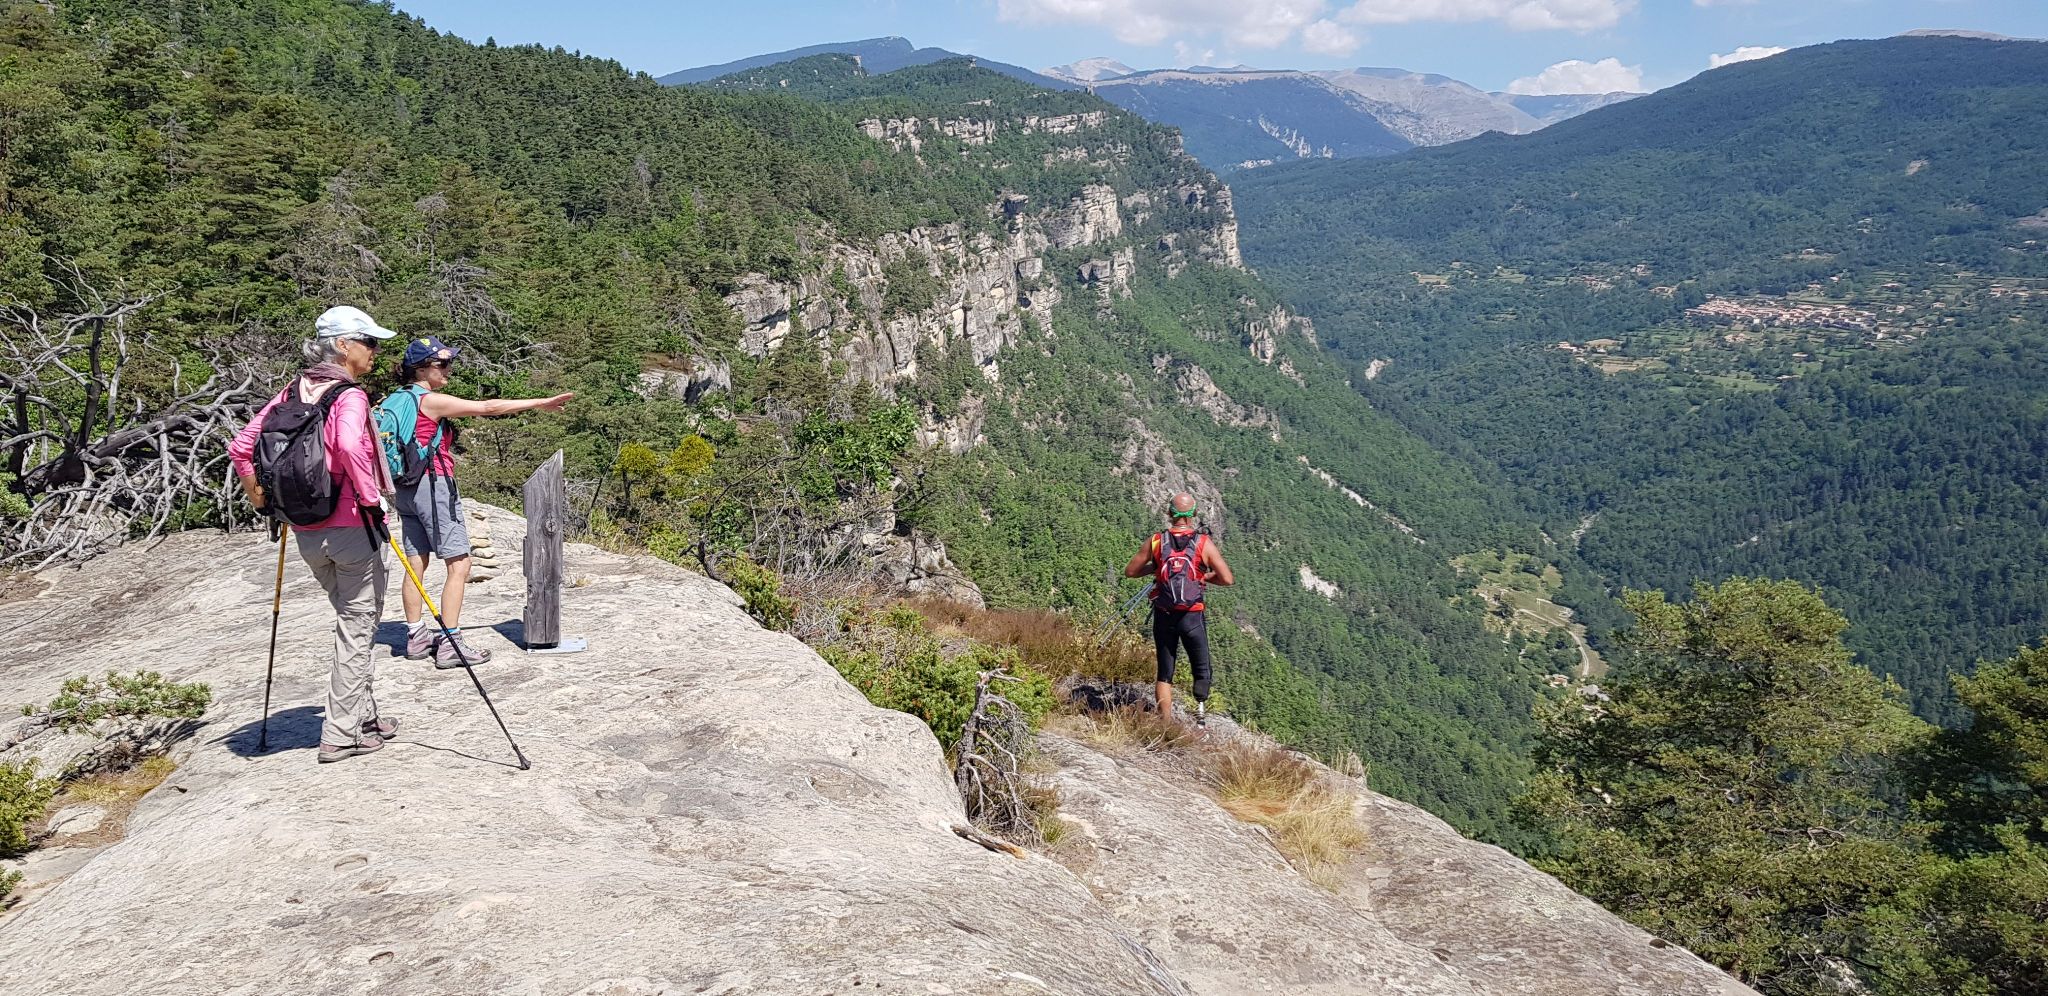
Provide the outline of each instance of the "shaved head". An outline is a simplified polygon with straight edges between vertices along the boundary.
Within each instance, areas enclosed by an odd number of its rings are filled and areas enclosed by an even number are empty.
[[[1196,505],[1195,500],[1192,495],[1184,492],[1175,495],[1170,503],[1173,513],[1187,513],[1194,510]]]

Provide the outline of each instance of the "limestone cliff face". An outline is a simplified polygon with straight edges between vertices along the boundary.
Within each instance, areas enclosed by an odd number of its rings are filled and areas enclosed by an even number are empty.
[[[1282,338],[1292,335],[1300,335],[1311,347],[1316,343],[1312,321],[1305,317],[1293,315],[1283,307],[1276,306],[1266,312],[1249,314],[1244,324],[1244,334],[1248,350],[1262,363],[1272,364],[1279,355]],[[1246,300],[1247,309],[1255,307],[1255,302]]]
[[[999,355],[1021,338],[1026,318],[1054,334],[1054,307],[1072,289],[1092,288],[1104,302],[1128,296],[1148,261],[1162,266],[1167,279],[1179,279],[1193,260],[1220,267],[1244,269],[1229,191],[1219,183],[1176,182],[1119,195],[1117,182],[1132,183],[1122,163],[1130,151],[1116,142],[1092,142],[1047,153],[1093,164],[1102,178],[1052,204],[1013,193],[988,206],[990,226],[939,225],[885,234],[871,244],[855,244],[825,231],[815,240],[811,264],[792,281],[747,274],[724,300],[744,322],[740,350],[757,357],[783,347],[798,326],[813,346],[836,350],[852,376],[884,388],[916,375],[919,344],[963,343],[992,382],[1000,379]],[[925,135],[942,134],[970,145],[986,144],[999,131],[1085,137],[1106,122],[1102,112],[1007,120],[916,118],[863,120],[858,127],[870,137],[900,149],[922,150]],[[906,260],[921,262],[940,287],[930,302],[907,314],[884,314],[888,267]],[[1158,207],[1170,204],[1181,208],[1190,226],[1137,239],[1135,233],[1154,223]],[[650,391],[687,391],[706,381],[671,378],[642,385]],[[1077,266],[1054,268],[1052,255],[1093,251]]]
[[[380,754],[318,767],[313,759],[332,623],[325,601],[295,557],[288,563],[269,753],[255,752],[274,549],[259,536],[188,533],[43,576],[43,591],[0,604],[9,649],[0,662],[0,706],[44,700],[71,674],[141,667],[211,684],[216,698],[200,729],[173,750],[180,769],[139,803],[120,840],[35,852],[25,902],[0,916],[0,956],[11,992],[76,996],[293,993],[724,994],[1237,994],[1742,994],[1745,990],[1684,952],[1652,940],[1497,849],[1470,842],[1414,808],[1365,792],[1359,805],[1371,842],[1334,892],[1311,885],[1282,860],[1261,831],[1237,822],[1171,768],[1110,758],[1074,740],[1048,735],[1046,749],[1076,843],[1021,859],[979,848],[949,830],[965,820],[935,740],[914,718],[873,708],[802,643],[757,627],[726,588],[662,562],[569,546],[563,628],[591,642],[583,656],[526,658],[498,632],[515,628],[523,593],[511,574],[473,593],[466,617],[499,658],[478,671],[534,766],[513,771],[502,739],[463,675],[380,655],[379,706],[402,731]],[[497,542],[516,549],[523,523],[493,510]]]
[[[968,145],[986,145],[996,136],[997,123],[993,120],[970,118],[949,119],[912,117],[899,119],[866,119],[858,123],[860,130],[871,138],[886,142],[899,151],[906,148],[914,151],[923,149],[923,140],[920,133],[945,135]]]

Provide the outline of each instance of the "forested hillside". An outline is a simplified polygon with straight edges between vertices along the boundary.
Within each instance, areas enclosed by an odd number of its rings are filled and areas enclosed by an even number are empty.
[[[2029,125],[2048,110],[2048,45],[1944,37],[1828,44],[1712,71],[1688,83],[1521,137],[1490,136],[1385,161],[1302,164],[1239,178],[1248,256],[1264,275],[1294,293],[1333,344],[1356,361],[1386,360],[1366,396],[1428,440],[1465,457],[1483,481],[1514,490],[1560,543],[1568,536],[1609,584],[1682,591],[1694,580],[1744,575],[1791,577],[1821,585],[1854,624],[1846,639],[1871,669],[1898,677],[1923,715],[1955,721],[1948,676],[2048,633],[2048,366],[2047,174],[2048,132]]]
[[[120,404],[98,407],[45,368],[33,408],[104,444],[143,410],[176,405],[197,371],[229,369],[275,385],[314,314],[336,302],[358,303],[394,329],[443,335],[466,349],[456,391],[514,396],[573,388],[577,401],[561,415],[482,424],[466,434],[465,488],[502,502],[546,455],[562,447],[587,536],[716,572],[752,598],[808,590],[807,618],[833,620],[839,605],[804,584],[891,558],[937,570],[950,557],[1000,606],[1051,606],[1094,618],[1136,587],[1116,574],[1173,490],[1192,488],[1243,580],[1214,600],[1221,702],[1243,718],[1317,751],[1359,750],[1377,788],[1419,800],[1473,832],[1528,845],[1503,812],[1526,773],[1532,706],[1568,651],[1496,628],[1450,559],[1480,548],[1537,548],[1534,521],[1349,391],[1346,370],[1239,260],[1229,192],[1181,150],[1177,136],[1083,93],[1046,91],[955,61],[869,78],[815,61],[821,100],[748,88],[668,88],[608,61],[530,46],[470,45],[378,4],[327,0],[74,0],[8,5],[0,24],[4,212],[0,280],[17,337],[32,313],[53,329],[115,298],[135,304],[109,325],[127,336]],[[41,521],[75,445],[27,430],[10,443],[9,520]],[[80,450],[96,468],[147,463],[154,451],[135,441]],[[176,511],[180,526],[220,522],[230,507],[204,494]]]

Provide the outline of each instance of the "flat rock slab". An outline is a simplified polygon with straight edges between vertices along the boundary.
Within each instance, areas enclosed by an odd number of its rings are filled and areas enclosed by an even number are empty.
[[[1499,848],[1469,840],[1441,820],[1409,804],[1359,788],[1357,810],[1369,843],[1339,875],[1333,892],[1296,873],[1262,831],[1235,820],[1204,792],[1193,771],[1169,758],[1145,756],[1119,761],[1062,736],[1041,737],[1047,757],[1060,766],[1054,781],[1078,842],[1061,844],[1069,868],[1196,993],[1454,993],[1475,996],[1756,996],[1751,990],[1682,949],[1658,940]],[[1215,717],[1207,734],[1212,742],[1246,734],[1224,717]]]
[[[1061,767],[1054,780],[1060,795],[1060,811],[1074,826],[1081,855],[1067,861],[1117,918],[1157,953],[1194,994],[1402,994],[1406,996],[1472,996],[1476,991],[1423,948],[1402,941],[1378,923],[1296,872],[1256,828],[1235,820],[1209,797],[1184,785],[1187,779],[1161,777],[1156,765],[1124,763],[1050,733],[1040,738],[1044,752]]]
[[[213,686],[209,723],[179,749],[180,770],[137,805],[126,836],[0,921],[0,956],[11,992],[70,994],[478,993],[649,996],[659,993],[1179,993],[1179,983],[1069,873],[1048,859],[996,855],[949,832],[964,817],[934,739],[915,718],[874,708],[798,641],[757,627],[726,588],[662,562],[571,545],[563,625],[592,639],[590,654],[531,659],[488,629],[475,634],[498,658],[478,671],[534,766],[521,773],[466,676],[380,655],[379,707],[404,727],[383,752],[327,766],[313,761],[333,622],[326,601],[295,556],[289,557],[268,753],[255,751],[276,550],[259,535],[186,534],[45,574],[48,590],[0,606],[10,649],[0,661],[0,707],[47,699],[72,674],[144,667]],[[522,581],[510,575],[473,594],[469,623],[517,620]],[[493,532],[507,557],[524,526],[500,511]],[[400,640],[402,624],[387,620],[383,639]],[[396,589],[387,597],[386,620],[398,618]]]
[[[1682,948],[1657,939],[1500,848],[1464,838],[1444,821],[1410,804],[1368,792],[1361,797],[1360,810],[1369,841],[1362,861],[1352,867],[1338,894],[1399,937],[1437,953],[1478,992],[1503,996],[1757,996],[1752,990]]]

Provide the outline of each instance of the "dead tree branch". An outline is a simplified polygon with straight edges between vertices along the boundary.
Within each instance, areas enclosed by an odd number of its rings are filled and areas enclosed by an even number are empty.
[[[979,672],[975,704],[955,748],[954,780],[973,823],[1009,840],[1040,841],[1040,834],[1026,776],[1021,769],[1021,758],[1029,746],[1032,735],[1030,724],[1022,710],[992,686],[996,682],[1018,683],[1023,680],[1000,669]]]
[[[158,293],[105,292],[61,262],[55,283],[67,307],[41,309],[19,301],[0,304],[0,391],[9,399],[0,438],[11,489],[29,505],[28,514],[0,537],[0,563],[19,563],[38,568],[57,561],[85,559],[127,539],[147,539],[161,534],[180,513],[203,501],[232,516],[232,475],[227,472],[225,445],[262,402],[256,369],[224,348],[211,349],[205,378],[193,387],[180,359],[167,351],[150,356],[170,376],[152,397],[125,389],[124,380],[140,354],[151,350],[147,335],[134,331],[130,320],[161,297]]]

